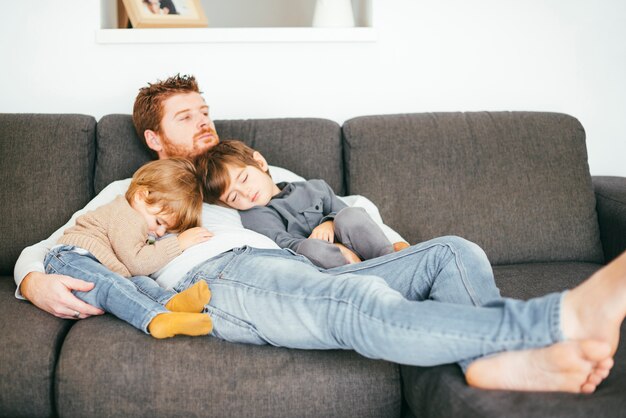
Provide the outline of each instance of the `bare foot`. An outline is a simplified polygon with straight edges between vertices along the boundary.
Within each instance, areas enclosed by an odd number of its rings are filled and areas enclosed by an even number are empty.
[[[566,294],[563,301],[561,317],[561,326],[566,339],[573,340],[594,339],[608,342],[611,346],[610,357],[615,353],[619,340],[620,326],[626,315],[626,252],[597,272],[584,282]]]
[[[516,390],[521,391],[555,391],[579,393],[592,393],[600,382],[607,376],[613,362],[610,356],[611,346],[605,342],[590,340],[582,341],[565,341],[545,348],[501,353],[494,356],[480,359],[472,363],[468,368],[466,374],[466,380],[470,386],[485,389]]]

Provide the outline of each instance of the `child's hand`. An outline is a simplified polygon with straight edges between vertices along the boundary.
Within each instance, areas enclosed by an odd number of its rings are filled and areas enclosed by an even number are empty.
[[[177,237],[180,246],[183,251],[192,246],[208,240],[214,235],[205,228],[201,227],[195,227],[187,230],[181,233]]]
[[[338,243],[333,244],[336,245],[340,250],[342,254],[348,263],[349,264],[354,264],[362,261],[354,252],[346,247],[342,244]]]
[[[334,221],[325,221],[312,230],[312,232],[309,238],[323,240],[333,244],[334,240]]]
[[[397,242],[396,241],[393,245],[394,252],[397,252],[409,247],[410,246],[408,243],[401,241]]]

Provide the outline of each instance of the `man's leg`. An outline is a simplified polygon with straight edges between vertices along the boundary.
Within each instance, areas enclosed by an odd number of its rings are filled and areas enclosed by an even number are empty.
[[[382,278],[393,288],[410,300],[435,300],[445,302],[481,306],[487,302],[501,297],[495,283],[491,266],[483,250],[476,244],[456,236],[445,236],[417,244],[399,252],[354,264],[329,269],[325,272],[334,275],[348,273],[360,275],[374,275]]]
[[[495,283],[491,266],[485,253],[478,245],[457,236],[446,236],[427,241],[408,248],[400,252],[359,263],[327,270],[331,274],[344,273],[348,272],[361,275],[375,275],[383,278],[393,288],[399,291],[409,300],[433,300],[450,303],[478,306],[502,298]],[[458,362],[464,372],[473,359],[469,358]]]
[[[602,380],[607,377],[613,364],[612,357],[617,348],[621,325],[626,314],[626,252],[571,291],[567,292],[563,300],[561,318],[561,326],[565,336],[570,340],[544,349],[519,352],[509,352],[479,359],[471,364],[466,375],[469,384],[477,387],[495,389],[537,390],[537,385],[543,383],[544,387],[552,387],[556,381],[564,378],[572,380],[572,375],[588,373],[588,377],[579,388],[582,393],[591,393]],[[528,367],[532,363],[537,367]]]
[[[559,308],[562,295],[553,294],[528,302],[500,299],[482,307],[446,303],[430,300],[419,302],[408,300],[379,277],[349,274],[331,275],[321,272],[311,264],[280,250],[257,250],[239,249],[204,263],[189,274],[177,288],[181,289],[201,279],[208,281],[213,297],[207,309],[214,320],[214,335],[230,341],[249,342],[251,332],[255,334],[259,342],[292,348],[313,349],[353,349],[367,357],[384,359],[398,363],[426,366],[448,363],[505,350],[517,350],[550,345],[562,339],[559,326]],[[242,338],[233,327],[234,323],[242,329]]]

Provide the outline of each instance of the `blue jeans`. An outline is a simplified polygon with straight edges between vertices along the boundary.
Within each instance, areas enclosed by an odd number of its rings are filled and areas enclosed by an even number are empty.
[[[66,275],[95,284],[94,288],[87,292],[73,291],[72,293],[81,300],[112,314],[146,333],[148,325],[157,314],[168,312],[164,305],[176,293],[160,288],[150,277],[140,276],[129,279],[112,272],[102,264],[91,254],[80,254],[74,251],[75,247],[71,246],[60,246],[51,250],[45,258],[44,265],[48,274],[59,274]]]
[[[190,271],[174,289],[179,292],[201,280],[207,281],[213,295],[207,310],[213,321],[213,336],[227,341],[305,349],[352,349],[369,358],[382,359],[402,364],[428,366],[465,361],[506,350],[517,350],[547,346],[563,339],[560,327],[560,307],[562,294],[552,294],[525,302],[500,298],[486,256],[477,246],[457,237],[443,237],[379,258],[323,271],[304,258],[288,250],[259,250],[247,247],[235,249],[206,261]]]

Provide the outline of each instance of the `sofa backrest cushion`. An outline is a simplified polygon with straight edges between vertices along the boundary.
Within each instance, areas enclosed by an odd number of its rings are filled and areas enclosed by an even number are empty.
[[[563,114],[528,112],[477,112],[473,113],[431,113],[359,117],[348,121],[343,126],[348,193],[366,195],[378,205],[383,219],[413,243],[444,235],[458,235],[478,243],[486,252],[493,264],[573,260],[595,262],[603,262],[594,196],[587,160],[584,129],[577,119]]]
[[[11,274],[16,260],[23,248],[44,239],[67,221],[75,211],[84,206],[93,196],[92,182],[94,169],[96,120],[92,117],[82,115],[26,114],[0,114],[0,219],[0,274]]]
[[[307,118],[285,118],[277,119],[226,120],[215,121],[216,128],[221,140],[230,139],[239,139],[260,152],[268,161],[270,165],[286,168],[306,178],[321,178],[327,181],[338,194],[344,192],[343,163],[341,149],[341,127],[331,120]],[[140,141],[135,132],[130,115],[106,115],[98,122],[97,135],[97,157],[95,177],[96,194],[113,181],[130,177],[138,167],[150,160],[151,156]]]

